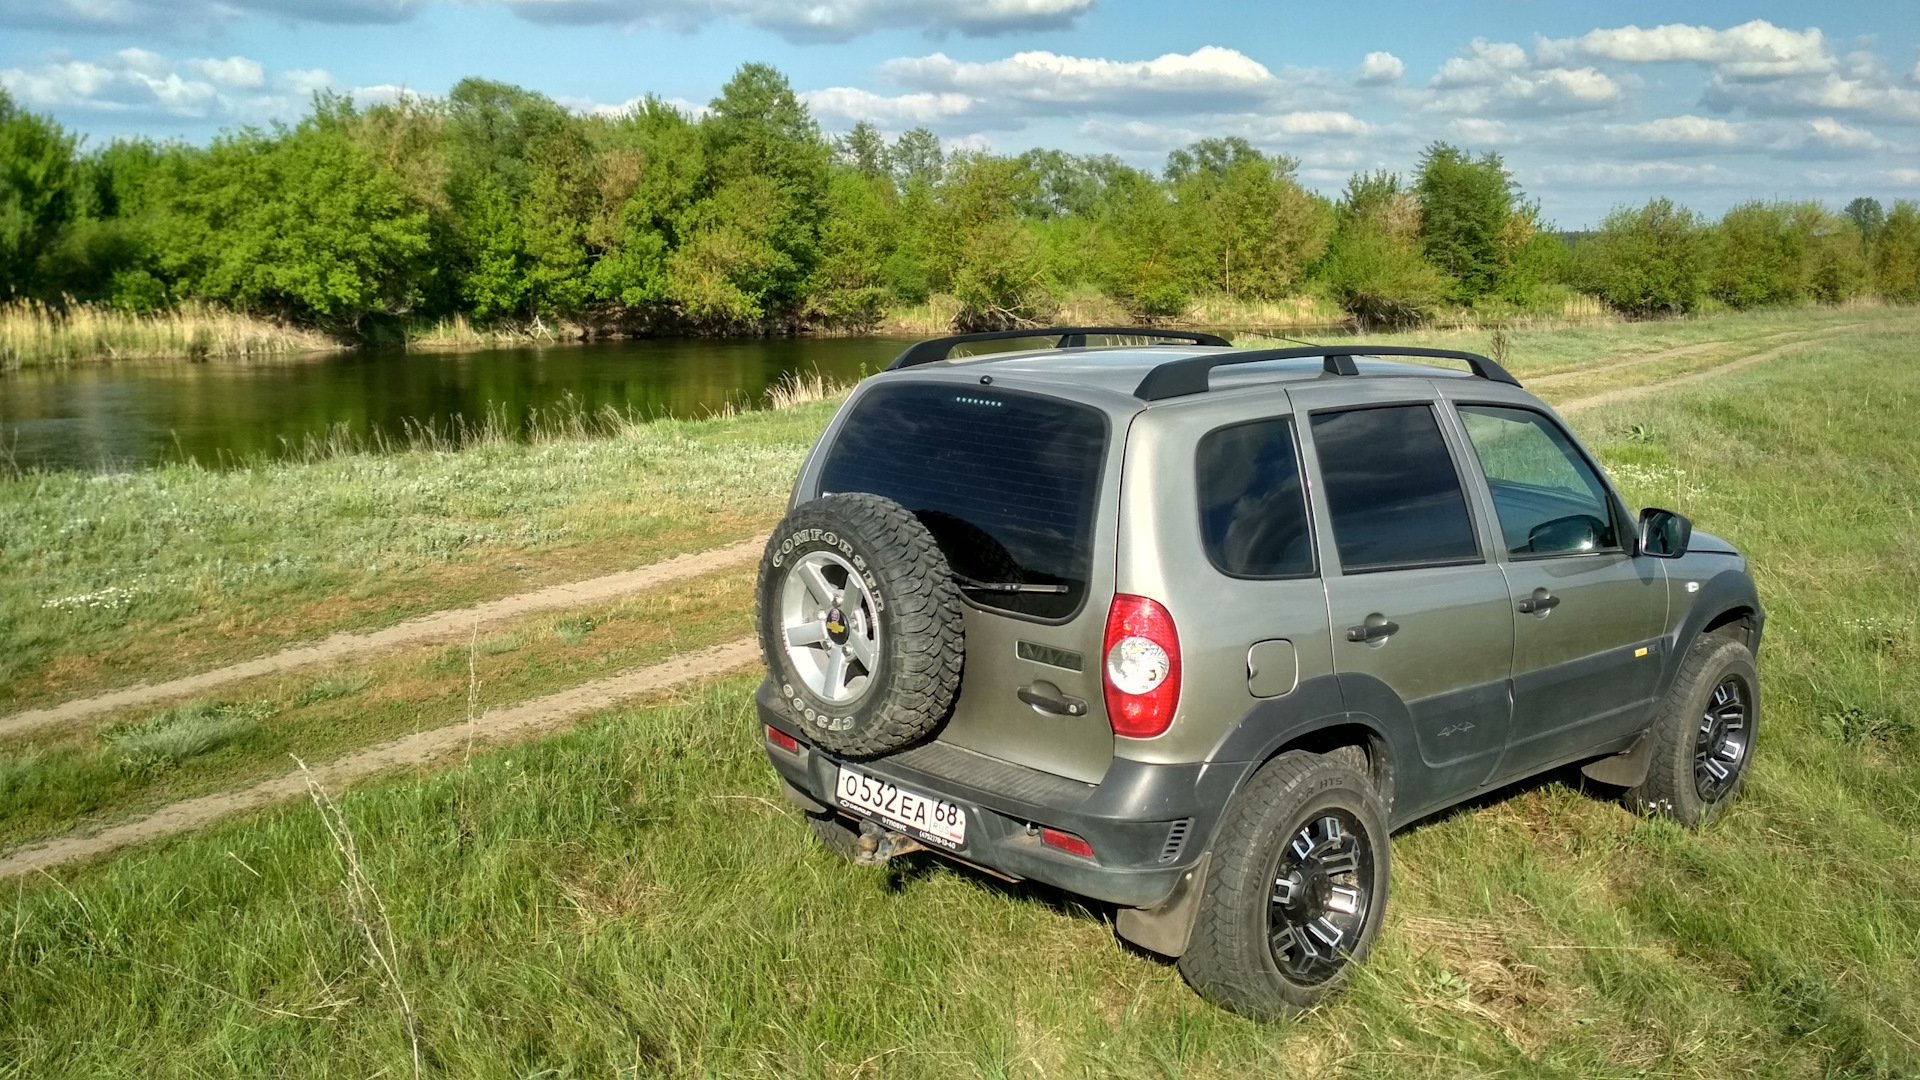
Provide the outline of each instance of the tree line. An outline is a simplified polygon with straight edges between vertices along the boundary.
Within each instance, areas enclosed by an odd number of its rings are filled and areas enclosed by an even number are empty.
[[[1434,142],[1409,174],[1357,173],[1333,200],[1302,187],[1296,160],[1226,137],[1175,150],[1156,174],[1107,156],[1035,150],[1014,156],[948,150],[925,128],[889,140],[868,123],[829,139],[775,68],[745,64],[697,117],[650,98],[615,116],[579,115],[530,90],[472,78],[445,96],[364,107],[324,94],[297,124],[226,132],[204,147],[130,139],[83,151],[74,135],[0,94],[0,298],[98,302],[142,312],[198,300],[354,335],[397,321],[463,316],[484,324],[520,326],[555,317],[631,332],[873,327],[889,309],[948,295],[962,330],[1044,319],[1071,293],[1095,289],[1141,320],[1176,320],[1204,297],[1257,303],[1320,295],[1365,325],[1410,325],[1455,308],[1487,313],[1554,312],[1584,293],[1632,317],[1877,296],[1920,301],[1920,206],[1860,198],[1838,213],[1814,202],[1746,202],[1712,222],[1665,198],[1614,211],[1590,234],[1556,233],[1496,156]]]

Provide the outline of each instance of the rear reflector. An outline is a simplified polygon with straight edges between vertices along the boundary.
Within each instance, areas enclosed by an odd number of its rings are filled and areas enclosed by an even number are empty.
[[[1092,858],[1094,853],[1090,844],[1085,840],[1075,835],[1050,828],[1041,829],[1041,841],[1046,845],[1079,857]]]
[[[765,729],[767,739],[776,746],[790,753],[798,753],[800,749],[800,744],[797,739],[769,725]]]

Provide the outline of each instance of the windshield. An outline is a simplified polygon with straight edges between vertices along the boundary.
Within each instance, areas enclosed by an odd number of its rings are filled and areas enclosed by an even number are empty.
[[[853,407],[826,459],[821,479],[821,493],[866,492],[892,499],[916,514],[934,535],[956,574],[970,582],[1065,586],[1064,592],[1002,592],[972,587],[965,594],[980,605],[1051,620],[1077,612],[1086,593],[1091,562],[1093,518],[1107,439],[1105,417],[1095,409],[1051,398],[994,388],[923,382],[873,388]]]

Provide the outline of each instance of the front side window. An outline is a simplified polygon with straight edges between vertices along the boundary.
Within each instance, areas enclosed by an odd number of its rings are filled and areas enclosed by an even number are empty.
[[[1618,534],[1605,487],[1564,431],[1545,415],[1525,409],[1464,404],[1458,409],[1492,494],[1504,541],[1509,553],[1518,557],[1558,555],[1619,548]]]
[[[1423,405],[1353,409],[1312,415],[1311,428],[1342,568],[1349,572],[1481,561],[1481,557],[1460,480],[1431,407]]]
[[[1197,482],[1203,538],[1209,559],[1223,572],[1236,577],[1274,578],[1312,575],[1314,560],[1308,516],[1292,425],[1283,418],[1243,424],[1214,431],[1202,438],[1196,455]]]

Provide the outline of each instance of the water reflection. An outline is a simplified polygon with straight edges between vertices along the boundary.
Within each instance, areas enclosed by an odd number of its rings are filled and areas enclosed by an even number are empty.
[[[788,372],[812,373],[848,380],[883,367],[905,346],[900,340],[867,338],[651,341],[451,353],[361,352],[266,364],[199,363],[103,365],[0,374],[0,456],[10,455],[20,468],[100,469],[137,467],[182,458],[214,466],[249,457],[282,455],[339,427],[359,438],[403,436],[409,425],[442,428],[481,421],[493,412],[518,430],[530,414],[572,406],[595,410],[607,405],[649,416],[698,417],[732,404],[758,403],[769,385]]]

